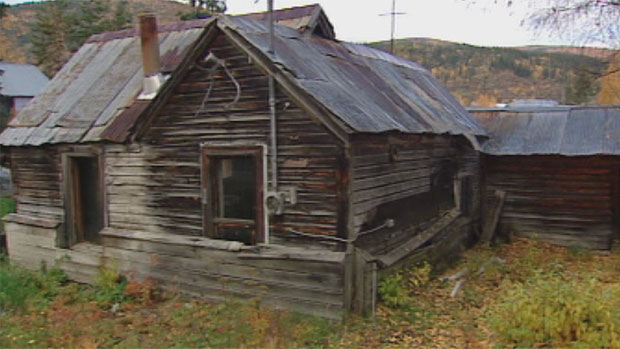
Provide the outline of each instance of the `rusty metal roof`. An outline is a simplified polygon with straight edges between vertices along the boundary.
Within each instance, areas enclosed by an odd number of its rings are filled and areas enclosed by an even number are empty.
[[[482,146],[482,152],[493,155],[556,155],[575,156],[598,155],[620,155],[620,106],[559,106],[555,107],[532,107],[489,109],[469,109],[488,132],[489,138]]]
[[[229,17],[217,24],[233,29],[293,76],[294,80],[317,101],[325,106],[354,131],[374,133],[390,131],[415,133],[486,135],[484,131],[474,118],[470,116],[450,92],[444,87],[424,68],[418,64],[366,46],[305,36],[290,28],[279,26],[275,40],[275,56],[268,53],[269,38],[265,23],[242,17]]]
[[[118,32],[95,35],[84,44],[55,76],[38,96],[22,109],[0,136],[0,144],[7,146],[33,145],[100,141],[101,134],[111,122],[134,104],[135,98],[142,90],[143,73],[141,65],[139,37],[134,36],[137,32],[133,29]],[[202,27],[206,22],[191,21],[180,24],[162,25],[159,30],[160,51],[162,58],[162,67],[169,71],[174,69],[187,50],[203,32]]]
[[[234,31],[267,56],[318,103],[326,108],[349,128],[347,132],[365,132],[374,133],[390,131],[443,134],[484,135],[484,131],[456,100],[428,71],[417,64],[365,46],[334,41],[300,32],[296,27],[276,26],[276,56],[267,53],[268,37],[265,23],[252,19],[252,14],[238,17],[219,17],[215,19],[188,21],[159,26],[160,51],[164,70],[171,72],[180,64],[188,51],[205,32],[204,27],[214,25]],[[85,43],[38,96],[17,115],[0,137],[0,145],[12,146],[101,141],[103,132],[113,126],[116,141],[124,140],[147,105],[136,102],[136,96],[141,92],[143,79],[137,30],[128,30],[95,35]],[[282,20],[289,24],[295,11],[307,18],[310,13],[316,19],[318,5],[311,5],[310,10],[301,8],[288,9]],[[320,25],[321,20],[315,20],[313,25]]]

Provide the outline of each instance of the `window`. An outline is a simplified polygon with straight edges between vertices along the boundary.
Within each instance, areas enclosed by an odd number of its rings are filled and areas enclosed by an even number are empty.
[[[214,146],[202,146],[202,187],[203,221],[204,232],[208,237],[242,242],[248,244],[254,244],[264,241],[263,176],[263,148],[259,146],[240,147]]]
[[[99,154],[88,152],[82,153],[63,153],[63,168],[65,211],[65,235],[59,243],[63,247],[69,247],[76,243],[85,242],[100,243],[99,233],[104,226],[103,184],[100,158]]]

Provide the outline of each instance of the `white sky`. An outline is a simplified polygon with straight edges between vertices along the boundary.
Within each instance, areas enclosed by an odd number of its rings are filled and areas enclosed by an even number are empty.
[[[557,39],[541,36],[521,26],[521,22],[526,16],[530,9],[513,6],[509,8],[499,4],[495,5],[491,0],[486,1],[487,5],[471,5],[469,0],[397,0],[397,11],[406,13],[397,17],[395,38],[426,37],[485,46],[512,46],[546,44],[571,44]],[[390,16],[378,16],[391,11],[392,0],[274,0],[275,9],[309,4],[317,2],[323,7],[335,28],[338,39],[347,41],[360,42],[388,40],[390,35]],[[266,10],[267,5],[266,0],[227,0],[228,14],[237,14],[262,11]],[[20,3],[24,0],[3,0],[9,4]],[[531,3],[529,0],[521,3]]]
[[[510,9],[487,0],[488,5],[472,5],[466,0],[397,0],[396,11],[406,13],[397,17],[395,38],[426,37],[485,46],[510,46],[544,44],[559,44],[562,42],[546,37],[537,37],[535,33],[521,26],[521,22],[528,12],[528,8],[518,8],[513,5]],[[323,7],[335,28],[337,37],[342,40],[357,42],[389,40],[391,17],[378,15],[391,12],[392,0],[314,0]],[[266,9],[266,0],[259,0],[257,4],[252,0],[227,0],[228,14],[233,14],[262,11]],[[310,3],[309,0],[275,0],[274,8],[298,6]]]

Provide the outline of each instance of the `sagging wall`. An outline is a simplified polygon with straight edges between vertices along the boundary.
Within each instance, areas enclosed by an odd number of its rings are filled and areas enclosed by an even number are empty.
[[[485,191],[487,204],[496,190],[506,191],[506,199],[499,223],[499,233],[530,237],[565,246],[577,246],[596,249],[609,249],[618,227],[618,167],[620,163],[611,157],[594,156],[567,157],[563,156],[498,156],[484,155],[483,163],[486,179]]]
[[[403,267],[426,261],[437,267],[455,259],[472,241],[480,223],[480,170],[479,155],[464,138],[451,136],[425,135],[364,135],[354,139],[352,150],[352,216],[356,239],[354,243],[353,255],[355,260],[352,275],[352,309],[358,312],[369,314],[376,303],[377,286],[382,277]],[[386,226],[386,220],[394,220],[394,226]]]
[[[479,155],[464,138],[449,136],[416,135],[396,135],[392,136],[366,136],[357,138],[353,144],[352,171],[352,204],[354,229],[356,233],[370,229],[381,224],[388,218],[394,219],[395,224],[394,228],[386,228],[364,237],[360,244],[374,254],[382,254],[387,253],[420,231],[430,226],[441,213],[456,208],[460,210],[470,223],[466,233],[479,224],[480,214],[480,188]],[[437,192],[444,196],[447,189],[452,191],[452,197],[437,197]],[[439,207],[430,207],[432,202],[439,202]]]

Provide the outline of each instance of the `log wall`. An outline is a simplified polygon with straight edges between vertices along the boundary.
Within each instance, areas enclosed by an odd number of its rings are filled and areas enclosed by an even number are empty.
[[[489,202],[495,189],[506,191],[505,205],[500,217],[499,228],[500,233],[507,234],[514,233],[518,235],[531,237],[565,246],[578,246],[597,249],[610,249],[613,234],[617,230],[618,204],[618,161],[610,157],[593,156],[579,157],[545,156],[485,156],[483,161],[486,177],[486,201]]]
[[[62,177],[60,156],[56,147],[48,147],[36,148],[31,147],[27,148],[16,148],[11,150],[12,176],[15,189],[16,211],[22,214],[62,222],[64,218],[64,209],[61,189]]]

